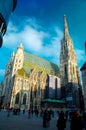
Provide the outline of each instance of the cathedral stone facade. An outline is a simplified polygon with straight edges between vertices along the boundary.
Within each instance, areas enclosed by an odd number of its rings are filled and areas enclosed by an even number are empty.
[[[16,53],[15,54],[13,53],[6,67],[6,69],[4,81],[3,93],[4,97],[3,105],[5,106],[9,105],[11,107],[16,107],[25,108],[29,109],[30,107],[34,108],[36,107],[40,107],[41,101],[46,98],[47,94],[46,95],[47,82],[47,78],[49,74],[53,75],[57,77],[59,72],[59,69],[57,65],[41,58],[26,52],[24,52],[24,49],[21,43],[18,48]]]

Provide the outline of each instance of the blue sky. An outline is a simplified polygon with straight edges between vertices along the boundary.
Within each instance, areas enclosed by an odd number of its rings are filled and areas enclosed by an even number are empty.
[[[82,66],[85,61],[85,56],[84,43],[86,39],[86,0],[18,0],[16,9],[15,10],[11,15],[10,17],[8,26],[7,31],[3,39],[3,45],[1,49],[0,47],[0,81],[2,81],[5,73],[6,65],[8,62],[13,51],[16,52],[17,46],[21,43],[23,44],[24,48],[24,50],[31,53],[46,59],[59,65],[60,59],[59,60],[60,50],[60,42],[62,38],[63,34],[63,15],[66,14],[67,21],[70,35],[73,41],[78,64],[79,68]]]

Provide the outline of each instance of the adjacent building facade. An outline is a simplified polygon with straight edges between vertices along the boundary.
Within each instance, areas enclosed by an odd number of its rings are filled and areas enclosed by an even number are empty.
[[[82,82],[84,93],[84,97],[83,95],[84,99],[84,108],[86,111],[86,62],[85,62],[80,69],[82,77]]]
[[[3,36],[6,32],[7,28],[7,23],[8,25],[9,18],[11,14],[15,9],[17,2],[17,0],[8,0],[10,1],[6,0],[3,2],[3,0],[0,0],[0,48],[2,46],[3,40]]]

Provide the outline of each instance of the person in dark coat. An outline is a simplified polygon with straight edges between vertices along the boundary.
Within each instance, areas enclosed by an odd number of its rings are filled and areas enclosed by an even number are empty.
[[[47,126],[47,122],[48,112],[49,111],[45,110],[43,116],[43,127],[46,128]]]
[[[84,112],[83,115],[83,126],[84,130],[86,130],[86,112]]]
[[[58,117],[57,124],[56,125],[58,129],[56,130],[64,130],[66,127],[66,119],[64,119],[64,112],[62,110],[60,114],[59,115],[59,119]]]
[[[83,120],[79,112],[73,112],[72,115],[70,125],[70,129],[73,130],[82,130],[83,126]]]
[[[70,126],[70,130],[74,130],[76,125],[76,117],[75,112],[72,112],[71,115],[71,119]]]

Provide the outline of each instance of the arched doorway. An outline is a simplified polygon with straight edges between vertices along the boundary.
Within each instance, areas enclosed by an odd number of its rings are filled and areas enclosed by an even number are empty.
[[[19,104],[19,93],[17,93],[15,100],[15,104]]]
[[[27,104],[26,103],[26,100],[27,96],[28,95],[24,94],[23,99],[23,105]]]

